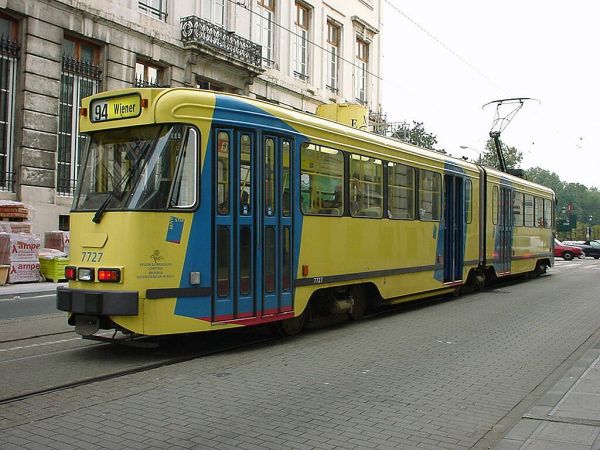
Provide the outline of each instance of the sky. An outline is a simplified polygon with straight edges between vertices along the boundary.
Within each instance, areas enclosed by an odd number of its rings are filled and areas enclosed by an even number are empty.
[[[529,97],[538,101],[527,101],[501,135],[503,143],[516,148],[524,154],[521,168],[539,167],[557,173],[562,181],[600,187],[600,37],[600,3],[593,0],[574,0],[568,3],[551,0],[504,0],[500,2],[485,0],[382,0],[384,12],[382,22],[383,56],[382,79],[382,107],[390,122],[423,122],[425,130],[437,136],[437,148],[442,148],[454,156],[465,156],[475,160],[488,139],[495,112],[495,106],[482,107],[485,103],[502,98]]]

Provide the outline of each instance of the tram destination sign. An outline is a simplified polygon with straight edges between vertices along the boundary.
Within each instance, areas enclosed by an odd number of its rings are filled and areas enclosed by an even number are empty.
[[[95,100],[90,103],[90,119],[92,123],[99,122],[132,118],[138,117],[141,112],[141,97],[137,94],[131,94],[133,95],[120,96]]]

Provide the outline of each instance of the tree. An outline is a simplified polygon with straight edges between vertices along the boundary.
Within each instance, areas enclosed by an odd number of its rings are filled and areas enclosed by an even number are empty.
[[[504,157],[507,169],[515,169],[519,168],[523,158],[522,152],[514,147],[509,147],[503,144],[502,147]],[[491,167],[498,168],[500,167],[494,140],[491,137],[487,142],[481,160],[482,164]]]
[[[443,153],[446,151],[442,150],[436,150],[433,146],[437,144],[437,136],[426,131],[422,122],[413,121],[412,126],[405,122],[398,126],[392,133],[392,137],[413,145],[415,145]]]
[[[562,197],[564,189],[564,182],[560,178],[558,174],[549,171],[540,167],[534,167],[526,170],[526,179],[536,183],[540,184],[549,188],[553,190],[559,199]]]

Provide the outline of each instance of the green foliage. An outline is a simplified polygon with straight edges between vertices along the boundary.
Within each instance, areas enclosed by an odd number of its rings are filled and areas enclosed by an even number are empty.
[[[484,165],[495,168],[499,168],[499,164],[496,147],[494,141],[491,137],[486,143],[485,149],[482,155],[481,162]],[[507,169],[518,169],[523,159],[522,153],[514,147],[509,147],[503,144],[502,147]]]
[[[413,121],[412,126],[407,123],[404,123],[397,127],[392,134],[392,137],[400,140],[404,142],[440,152],[445,154],[445,150],[437,150],[433,147],[437,144],[437,136],[426,131],[422,122]]]
[[[557,221],[566,218],[569,214],[569,205],[571,205],[571,214],[577,215],[577,223],[571,232],[561,233],[558,236],[562,238],[585,239],[585,230],[588,225],[597,225],[593,227],[593,234],[596,238],[600,238],[600,217],[600,193],[597,188],[593,187],[591,189],[580,183],[569,183],[563,182],[557,174],[538,167],[534,167],[526,171],[526,179],[553,189],[557,197],[556,216]]]

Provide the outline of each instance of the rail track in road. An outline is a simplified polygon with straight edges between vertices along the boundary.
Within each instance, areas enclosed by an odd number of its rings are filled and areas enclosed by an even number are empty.
[[[213,338],[191,337],[181,348],[180,343],[181,339],[171,337],[161,340],[158,347],[154,349],[129,348],[124,350],[138,352],[138,358],[140,350],[145,353],[148,358],[134,366],[121,369],[116,369],[102,374],[89,376],[63,383],[58,381],[39,389],[30,389],[15,395],[4,396],[0,393],[0,406],[53,392],[121,377],[162,367],[176,364],[220,353],[237,350],[247,347],[275,340],[280,337],[273,334],[266,336],[264,334],[256,335],[245,333],[222,332],[227,335],[221,344]],[[51,358],[64,358],[65,354],[91,350],[97,351],[102,348],[106,350],[115,349],[114,344],[92,341],[84,341],[87,345],[66,349],[60,349],[56,351],[43,354],[20,356],[0,362],[0,366],[13,363],[18,364],[42,357]],[[6,349],[0,349],[0,356],[3,352],[25,350],[50,345],[78,341],[82,340],[78,337],[66,339],[39,343],[22,346],[16,346]],[[193,348],[195,341],[203,345],[203,341],[209,341],[206,349],[201,351]],[[169,340],[178,347],[173,352],[173,348],[168,348]],[[49,336],[68,333],[51,333],[46,336]],[[160,356],[166,352],[168,356]],[[3,388],[2,392],[7,392]]]

